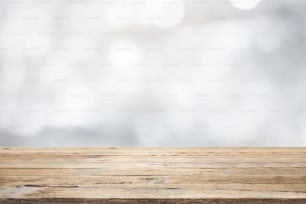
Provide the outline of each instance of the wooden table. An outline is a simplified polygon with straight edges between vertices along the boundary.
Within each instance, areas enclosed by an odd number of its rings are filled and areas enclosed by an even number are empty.
[[[174,203],[281,203],[295,203],[306,204],[306,148],[0,148],[0,203],[103,203]]]

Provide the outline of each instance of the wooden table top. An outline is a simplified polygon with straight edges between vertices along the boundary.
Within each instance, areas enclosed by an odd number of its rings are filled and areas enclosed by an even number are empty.
[[[242,203],[306,203],[306,148],[0,148],[0,203],[129,203]]]

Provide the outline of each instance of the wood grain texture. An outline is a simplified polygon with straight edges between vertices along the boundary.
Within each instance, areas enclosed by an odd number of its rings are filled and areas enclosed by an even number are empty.
[[[0,148],[0,203],[115,203],[210,203],[224,204],[229,203],[306,203],[306,148]]]

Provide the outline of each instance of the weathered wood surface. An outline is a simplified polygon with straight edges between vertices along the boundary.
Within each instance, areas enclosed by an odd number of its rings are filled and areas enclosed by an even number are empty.
[[[306,203],[306,148],[0,148],[0,203],[242,203]]]

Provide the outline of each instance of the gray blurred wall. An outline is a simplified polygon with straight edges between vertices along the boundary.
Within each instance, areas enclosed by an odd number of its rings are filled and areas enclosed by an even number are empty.
[[[306,146],[306,41],[306,1],[300,0],[230,0],[49,0],[1,0],[0,5],[0,146]]]

